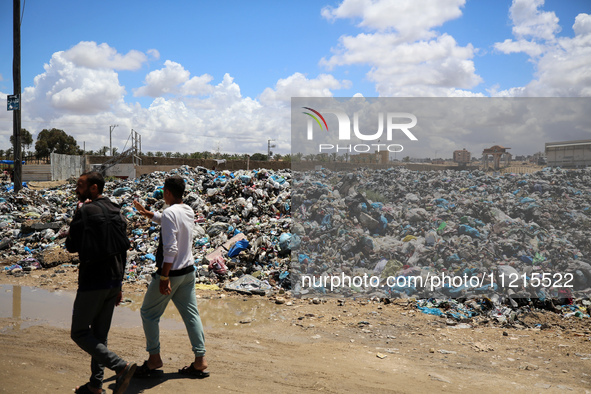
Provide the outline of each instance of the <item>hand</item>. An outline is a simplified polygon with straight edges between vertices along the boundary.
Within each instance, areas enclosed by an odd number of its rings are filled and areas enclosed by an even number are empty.
[[[119,306],[122,301],[122,291],[120,291],[117,298],[116,303],[116,304],[114,305]]]
[[[133,203],[134,206],[138,211],[141,215],[146,215],[144,214],[148,211],[138,202],[140,201],[134,200]]]
[[[159,289],[161,294],[164,295],[169,295],[171,292],[170,280],[160,280],[159,285]]]

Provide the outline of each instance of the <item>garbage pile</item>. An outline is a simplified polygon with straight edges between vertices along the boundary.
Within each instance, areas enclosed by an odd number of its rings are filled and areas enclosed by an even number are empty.
[[[314,294],[338,294],[342,296],[400,297],[418,299],[417,306],[427,313],[442,314],[459,320],[483,313],[507,317],[511,309],[535,307],[559,311],[562,305],[581,305],[581,309],[565,308],[563,315],[589,316],[588,301],[591,291],[591,170],[548,169],[530,174],[491,175],[481,171],[439,171],[419,172],[398,167],[385,170],[360,169],[354,173],[333,173],[326,170],[294,173],[292,200],[293,227],[292,284],[294,293],[307,296]],[[450,298],[460,303],[449,303]]]
[[[194,209],[196,216],[193,251],[199,285],[228,284],[247,274],[252,277],[246,289],[235,286],[230,288],[247,292],[254,287],[267,291],[275,288],[288,287],[289,252],[281,249],[281,238],[290,232],[290,188],[291,174],[290,170],[276,171],[263,170],[214,172],[202,167],[192,168],[184,166],[169,172],[155,172],[133,180],[113,180],[106,182],[103,195],[118,203],[128,220],[128,229],[133,249],[129,251],[125,281],[148,284],[155,269],[155,256],[158,243],[159,227],[140,215],[133,206],[134,198],[150,210],[161,210],[164,206],[162,189],[166,176],[179,175],[186,180],[185,202]],[[52,266],[45,257],[50,251],[63,250],[69,222],[76,206],[75,179],[70,184],[40,193],[24,189],[16,195],[8,193],[5,185],[0,200],[0,229],[2,237],[0,244],[0,258],[6,262],[8,258],[19,260],[3,269],[9,273],[20,275],[30,270]]]
[[[125,281],[148,285],[153,274],[160,227],[140,216],[133,206],[134,198],[151,210],[164,209],[162,188],[167,175],[179,175],[187,181],[184,202],[194,208],[196,219],[193,250],[199,288],[221,288],[247,294],[265,294],[285,288],[298,297],[317,297],[325,294],[382,299],[411,298],[422,312],[459,320],[485,315],[497,321],[514,321],[519,309],[544,308],[566,316],[589,317],[591,287],[591,211],[591,170],[546,169],[532,174],[491,175],[480,171],[415,172],[399,167],[386,170],[360,169],[353,173],[321,171],[301,172],[260,170],[218,171],[184,166],[169,172],[154,172],[133,180],[108,179],[103,194],[118,203],[127,219],[132,248],[129,252]],[[63,249],[76,203],[74,178],[68,184],[41,192],[23,188],[17,195],[8,191],[9,185],[0,186],[0,258],[7,274],[24,275],[33,270],[60,265],[69,266],[78,262]]]

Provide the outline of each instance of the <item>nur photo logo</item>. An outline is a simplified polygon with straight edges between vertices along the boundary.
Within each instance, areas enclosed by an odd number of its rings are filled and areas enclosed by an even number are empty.
[[[402,152],[403,148],[402,144],[392,144],[378,143],[385,137],[387,142],[393,141],[396,132],[402,132],[409,140],[414,141],[418,140],[414,134],[409,130],[417,125],[417,118],[414,114],[403,112],[379,112],[377,115],[377,131],[369,133],[362,133],[360,126],[360,115],[359,111],[353,113],[353,124],[351,128],[351,120],[349,116],[346,112],[337,110],[323,110],[322,114],[331,114],[335,116],[338,124],[338,139],[339,143],[335,144],[327,143],[318,143],[318,149],[319,153],[337,152],[351,152],[364,153],[374,150],[378,152],[386,150],[393,153]],[[317,110],[310,107],[301,107],[308,112],[301,112],[308,116],[307,123],[307,140],[314,141],[314,124],[318,125],[321,131],[329,132],[328,124],[324,116]],[[375,141],[376,143],[371,144],[367,143],[355,144],[342,144],[341,141],[351,141],[353,138],[366,142]]]

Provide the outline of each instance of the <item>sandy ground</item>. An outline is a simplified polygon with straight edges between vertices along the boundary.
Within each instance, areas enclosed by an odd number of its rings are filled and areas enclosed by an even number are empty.
[[[215,392],[260,393],[326,392],[331,393],[399,392],[404,393],[463,392],[504,393],[509,392],[572,393],[591,393],[591,328],[589,319],[563,319],[549,312],[535,312],[525,317],[524,321],[533,328],[538,322],[545,329],[500,327],[484,321],[469,328],[448,325],[445,319],[420,313],[405,301],[389,304],[346,299],[343,303],[333,299],[316,305],[308,300],[288,300],[279,306],[273,298],[244,296],[218,291],[198,291],[199,303],[206,330],[207,356],[211,377],[201,380],[186,379],[175,372],[192,360],[189,342],[181,325],[161,330],[161,339],[165,364],[162,379],[133,379],[127,393]],[[3,316],[0,320],[0,390],[7,393],[68,392],[88,380],[90,358],[70,340],[68,328],[42,324],[22,328],[19,319]],[[0,283],[3,287],[34,286],[51,291],[75,289],[76,269],[57,267],[17,277],[0,273]],[[109,338],[109,347],[124,358],[141,363],[146,358],[142,328],[120,325],[116,317]],[[136,299],[133,310],[136,315],[144,288],[125,285],[125,298]],[[256,315],[239,312],[240,305],[258,301],[259,309]],[[109,392],[115,387],[113,373],[107,370],[104,388]],[[207,309],[214,302],[226,309]]]

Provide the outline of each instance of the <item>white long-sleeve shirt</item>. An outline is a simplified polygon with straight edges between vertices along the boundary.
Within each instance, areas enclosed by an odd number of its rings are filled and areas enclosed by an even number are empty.
[[[161,231],[163,247],[164,263],[172,263],[171,270],[178,270],[194,264],[194,258],[192,254],[192,247],[194,220],[194,213],[192,209],[185,204],[175,204],[165,209],[162,213],[155,212],[152,220],[161,225],[162,231]]]

